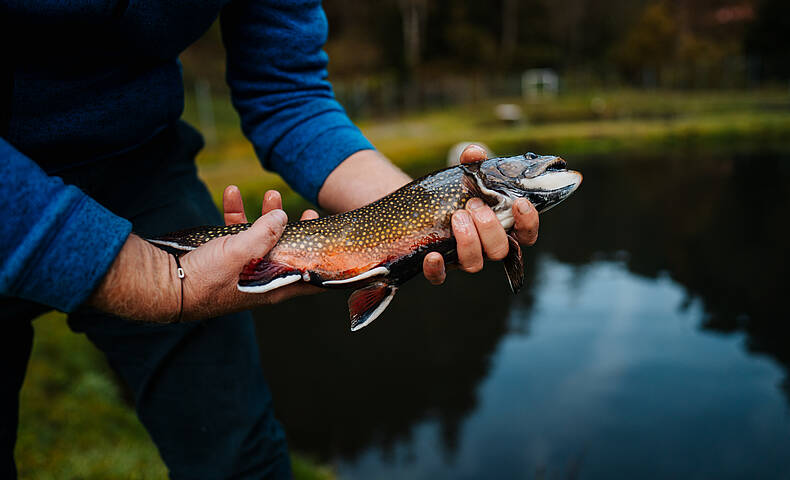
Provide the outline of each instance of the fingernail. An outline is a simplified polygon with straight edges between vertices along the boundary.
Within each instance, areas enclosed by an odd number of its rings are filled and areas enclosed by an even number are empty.
[[[519,199],[517,202],[517,208],[519,213],[522,214],[526,214],[531,210],[529,202],[528,202],[524,199]]]
[[[483,207],[484,203],[479,198],[475,197],[474,197],[467,202],[467,207],[472,210],[477,210]]]
[[[279,209],[275,209],[268,213],[276,220],[283,225],[287,223],[287,215],[283,210]]]

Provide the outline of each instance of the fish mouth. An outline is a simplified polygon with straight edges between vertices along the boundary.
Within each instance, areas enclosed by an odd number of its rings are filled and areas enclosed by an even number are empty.
[[[560,203],[572,194],[581,184],[583,178],[580,172],[563,168],[567,165],[563,160],[552,162],[549,168],[546,168],[543,173],[535,177],[521,181],[522,195],[531,201],[539,213],[543,213]]]
[[[548,168],[535,177],[522,179],[519,183],[523,190],[528,191],[548,192],[570,188],[573,192],[582,181],[582,175],[576,171],[563,168],[565,163],[563,160],[561,164],[556,164],[555,168]]]
[[[554,159],[549,162],[543,171],[552,171],[567,170],[567,162],[563,159],[559,157],[554,157]]]

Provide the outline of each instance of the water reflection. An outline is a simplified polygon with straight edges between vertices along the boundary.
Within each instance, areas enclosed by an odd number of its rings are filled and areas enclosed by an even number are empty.
[[[491,355],[507,330],[509,305],[512,300],[503,271],[495,265],[479,277],[453,275],[446,288],[432,288],[420,278],[402,287],[386,313],[370,327],[354,333],[349,332],[345,292],[330,292],[324,295],[304,298],[259,314],[259,337],[267,376],[275,393],[277,411],[297,448],[318,453],[326,459],[337,454],[350,459],[373,443],[390,451],[396,442],[409,439],[413,425],[426,418],[438,419],[444,453],[451,456],[456,447],[462,421],[478,404],[477,387],[489,371]],[[521,301],[530,302],[527,294]]]
[[[701,299],[705,312],[704,328],[725,332],[746,330],[749,350],[770,354],[786,366],[790,365],[790,329],[785,311],[786,277],[790,271],[790,252],[787,241],[790,236],[790,224],[787,219],[790,208],[790,164],[787,157],[769,154],[712,158],[696,155],[629,160],[628,164],[597,162],[585,167],[584,201],[567,203],[562,215],[556,215],[542,232],[541,248],[564,263],[583,264],[602,258],[622,257],[629,271],[651,279],[665,274],[684,287],[688,300]],[[585,242],[580,242],[566,234],[574,229],[584,232]]]
[[[748,355],[742,348],[771,355],[787,370],[790,361],[783,291],[789,266],[787,250],[790,162],[772,155],[736,156],[728,159],[673,155],[669,157],[584,161],[585,184],[575,198],[544,217],[539,244],[527,257],[527,286],[519,297],[510,296],[501,267],[492,264],[476,276],[453,274],[444,288],[432,288],[419,279],[403,287],[387,312],[370,327],[354,334],[348,333],[344,291],[300,299],[258,313],[263,362],[274,393],[277,410],[294,447],[337,462],[347,478],[485,478],[494,464],[501,479],[540,476],[610,476],[613,471],[643,476],[646,465],[658,476],[761,474],[789,467],[787,406],[775,387],[784,374],[771,363]],[[741,332],[723,337],[708,335],[710,331]]]

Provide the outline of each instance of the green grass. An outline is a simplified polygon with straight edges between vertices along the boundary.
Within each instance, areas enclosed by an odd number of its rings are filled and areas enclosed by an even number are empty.
[[[84,336],[72,333],[66,324],[64,314],[51,313],[34,320],[35,341],[26,379],[20,397],[20,426],[15,454],[20,478],[40,480],[55,479],[161,479],[167,477],[167,471],[155,447],[130,406],[122,400],[118,386],[103,356]],[[335,476],[329,468],[319,466],[298,455],[292,455],[295,478],[306,480],[330,480]]]

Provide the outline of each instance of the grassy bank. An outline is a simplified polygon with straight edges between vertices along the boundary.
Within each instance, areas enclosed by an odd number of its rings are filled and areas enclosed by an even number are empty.
[[[460,140],[485,141],[495,152],[507,154],[529,151],[558,154],[578,164],[574,158],[598,154],[611,154],[626,158],[630,154],[657,152],[692,154],[696,151],[729,153],[740,151],[790,151],[790,143],[786,138],[790,131],[790,92],[782,90],[704,92],[675,92],[621,90],[608,92],[589,92],[530,102],[519,99],[506,99],[407,115],[401,117],[360,121],[360,126],[377,147],[410,174],[416,175],[443,166],[448,149]],[[271,187],[283,190],[292,207],[304,206],[277,175],[261,171],[250,144],[239,134],[238,119],[225,98],[219,96],[214,102],[217,140],[199,156],[200,173],[218,200],[225,185],[235,183],[241,187],[247,201],[250,214],[254,214],[264,190]],[[524,113],[524,120],[510,125],[498,121],[493,113],[495,105],[501,102],[517,103]],[[197,125],[194,102],[187,103],[186,118]]]
[[[103,356],[83,335],[73,334],[66,324],[64,315],[52,313],[42,316],[34,322],[36,334],[34,348],[20,400],[21,405],[19,435],[16,450],[16,457],[20,479],[48,480],[77,479],[161,479],[167,477],[167,471],[155,447],[131,408],[122,400],[119,389]],[[299,455],[294,455],[292,459],[296,478],[306,480],[329,480],[335,477],[329,469],[315,465]]]

